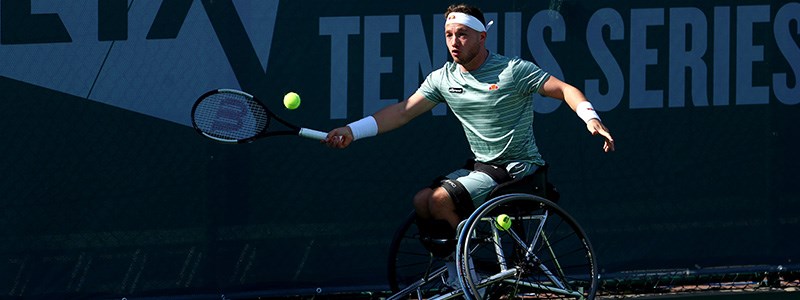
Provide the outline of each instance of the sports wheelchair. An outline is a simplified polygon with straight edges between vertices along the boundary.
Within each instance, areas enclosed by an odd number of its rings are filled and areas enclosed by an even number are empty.
[[[389,299],[531,299],[593,299],[598,286],[597,266],[592,247],[582,228],[570,215],[556,204],[559,197],[558,192],[547,180],[547,166],[542,166],[533,174],[498,185],[488,196],[487,200],[458,225],[456,241],[455,254],[444,258],[435,256],[421,244],[414,210],[396,232],[391,243],[388,260],[388,281],[393,294]],[[497,224],[497,218],[505,213],[511,220],[510,228],[505,229]],[[445,264],[447,260],[455,261],[457,274],[449,274]],[[457,276],[457,285],[448,284],[449,276]],[[453,244],[452,240],[435,241]]]

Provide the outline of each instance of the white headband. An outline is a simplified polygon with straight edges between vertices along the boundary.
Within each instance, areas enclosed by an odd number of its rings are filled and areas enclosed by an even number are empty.
[[[456,12],[452,12],[447,16],[445,25],[454,23],[458,24],[462,24],[475,30],[479,32],[485,32],[493,25],[493,20],[491,21],[485,26],[476,18],[470,15],[464,13]]]

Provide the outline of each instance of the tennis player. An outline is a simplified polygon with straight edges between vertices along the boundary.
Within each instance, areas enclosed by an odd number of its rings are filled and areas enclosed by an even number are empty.
[[[535,93],[565,101],[585,123],[589,132],[604,138],[603,151],[614,151],[614,139],[582,92],[541,69],[534,63],[517,58],[509,58],[488,51],[485,46],[487,26],[480,8],[464,4],[449,6],[445,13],[444,31],[448,49],[453,61],[430,73],[415,93],[406,100],[384,108],[372,115],[331,131],[323,142],[334,148],[344,148],[356,141],[398,128],[441,103],[446,103],[462,125],[475,160],[476,165],[454,171],[431,187],[423,189],[416,194],[413,201],[418,217],[418,228],[423,232],[454,238],[456,225],[485,200],[486,195],[501,181],[531,174],[545,163],[538,150],[533,133],[533,104],[530,97]],[[451,253],[455,247],[450,247],[439,255]]]

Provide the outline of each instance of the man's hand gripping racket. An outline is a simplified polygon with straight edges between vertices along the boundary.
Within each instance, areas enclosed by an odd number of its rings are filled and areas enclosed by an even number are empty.
[[[327,133],[294,125],[280,118],[253,96],[241,91],[229,89],[216,89],[208,92],[199,97],[192,109],[191,116],[193,126],[199,134],[216,141],[224,143],[247,143],[263,137],[282,135],[296,135],[320,141],[327,139]],[[272,119],[282,124],[285,128],[278,130],[270,129]]]

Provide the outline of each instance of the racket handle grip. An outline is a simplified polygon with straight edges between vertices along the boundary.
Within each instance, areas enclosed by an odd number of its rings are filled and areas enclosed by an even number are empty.
[[[328,133],[315,130],[306,128],[301,128],[298,134],[299,136],[317,140],[321,141],[327,138]]]

